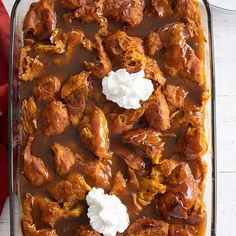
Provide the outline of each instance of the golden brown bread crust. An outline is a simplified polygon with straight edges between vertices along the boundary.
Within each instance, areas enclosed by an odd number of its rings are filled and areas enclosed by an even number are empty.
[[[28,12],[24,19],[23,25],[23,29],[25,36],[29,33],[31,33],[40,39],[49,39],[52,33],[56,26],[57,20],[56,12],[54,10],[54,0],[41,0],[41,1],[33,3],[32,3]]]
[[[65,207],[66,206],[70,206],[73,205],[76,201],[81,200],[79,201],[85,200],[86,195],[91,189],[91,187],[87,184],[82,175],[73,173],[68,176],[66,180],[62,180],[60,181],[54,186],[50,189],[50,193],[54,200],[55,200],[59,203],[63,203]]]
[[[34,58],[33,58],[28,55],[30,51],[31,50],[29,46],[27,46],[22,48],[20,53],[19,64],[18,75],[20,80],[26,81],[30,81],[37,77],[41,76],[44,70],[44,64],[39,60],[37,56]]]
[[[102,236],[101,234],[95,231],[89,226],[83,226],[79,227],[76,231],[76,236]]]
[[[47,100],[53,100],[55,95],[60,91],[61,85],[60,79],[55,76],[49,76],[47,77],[43,77],[42,79],[38,81],[38,85],[33,88],[32,90],[32,94],[36,100],[40,101]]]
[[[123,140],[125,143],[129,143],[133,145],[139,149],[146,156],[151,159],[152,163],[155,164],[159,163],[159,160],[162,154],[162,152],[164,148],[164,144],[165,144],[160,137],[160,133],[155,131],[155,130],[148,128],[142,128],[130,131],[129,131],[122,136]]]
[[[55,135],[62,133],[65,129],[65,128],[69,126],[69,119],[67,109],[65,105],[62,102],[58,101],[53,101],[45,108],[42,114],[42,126],[43,132],[46,136],[50,136]]]
[[[31,136],[35,134],[37,127],[37,119],[38,111],[37,106],[33,97],[29,97],[28,99],[23,100],[21,107],[21,124],[23,143],[24,143],[28,140],[29,136]]]
[[[107,122],[104,114],[102,110],[95,106],[93,106],[91,111],[83,117],[83,118],[80,123],[79,128],[80,139],[84,146],[94,153],[100,160],[105,159],[110,159],[111,155],[109,151],[108,130]]]
[[[118,0],[106,0],[105,2],[104,11],[104,15],[113,19],[117,22],[122,22],[126,23],[132,27],[137,25],[142,21],[143,17],[144,6],[145,6],[144,0],[126,0],[122,1]]]
[[[63,85],[61,91],[61,97],[65,102],[67,107],[69,118],[70,120],[73,125],[78,125],[79,122],[83,115],[84,109],[85,111],[86,102],[88,97],[89,89],[88,78],[90,74],[90,72],[88,72],[84,71],[80,73],[69,78]]]
[[[56,231],[56,230],[48,228],[49,229],[43,229],[37,230],[33,219],[33,206],[35,202],[34,196],[28,193],[27,193],[25,197],[25,199],[23,203],[23,212],[21,220],[22,230],[24,234],[24,235],[31,236],[57,236]]]
[[[165,79],[156,61],[146,55],[144,51],[143,42],[141,38],[128,36],[126,32],[120,30],[105,39],[105,48],[110,56],[113,60],[113,65],[120,68],[121,67],[125,68],[128,72],[132,73],[140,71],[142,69],[144,69],[145,77],[154,81],[156,81],[162,85],[165,83]]]
[[[103,43],[102,39],[99,36],[95,37],[96,41],[96,48],[98,52],[98,60],[94,62],[84,62],[86,70],[91,71],[92,73],[92,74],[101,79],[107,75],[112,69],[112,65],[111,61],[108,56],[104,49]]]
[[[145,235],[149,236],[156,235],[164,236],[168,236],[169,225],[166,222],[158,220],[151,219],[145,218],[147,219],[142,219],[138,220],[130,226],[125,234],[125,236],[136,236]]]
[[[167,130],[171,127],[170,124],[170,110],[164,95],[163,94],[159,88],[155,90],[153,94],[150,98],[147,103],[147,106],[144,115],[145,119],[146,119],[149,126],[155,129],[163,131]]]
[[[23,156],[24,164],[24,173],[27,178],[32,185],[39,186],[43,184],[46,181],[51,180],[50,175],[44,163],[40,158],[35,156],[31,154],[31,149],[32,143],[34,138],[31,136],[28,141],[25,148]]]
[[[51,148],[54,153],[54,155],[56,170],[59,175],[63,175],[68,173],[69,172],[71,167],[75,164],[76,159],[75,155],[71,150],[71,149],[62,145],[58,143],[54,143],[51,147]]]
[[[101,22],[103,13],[103,6],[104,0],[62,0],[61,3],[63,6],[64,7],[75,11],[71,14],[72,18],[78,18],[85,22],[89,22],[90,23],[95,21],[96,22]]]

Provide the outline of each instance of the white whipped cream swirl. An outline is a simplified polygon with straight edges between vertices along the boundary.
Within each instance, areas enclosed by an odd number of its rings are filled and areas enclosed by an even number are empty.
[[[141,107],[140,101],[146,101],[151,95],[154,89],[151,80],[144,78],[144,71],[142,70],[136,73],[129,73],[124,69],[120,69],[116,71],[111,71],[107,76],[103,78],[102,83],[102,91],[108,100],[112,101],[116,103],[121,107],[128,109],[136,109]]]
[[[116,232],[123,233],[129,225],[129,218],[126,206],[121,202],[119,198],[113,195],[104,194],[104,190],[100,188],[93,188],[88,194],[86,198],[87,203],[89,206],[87,214],[90,220],[90,224],[93,229],[98,232],[103,234],[105,236],[116,236]]]

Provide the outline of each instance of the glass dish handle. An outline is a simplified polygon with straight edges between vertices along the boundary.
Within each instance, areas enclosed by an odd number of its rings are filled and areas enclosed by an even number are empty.
[[[235,16],[236,18],[236,9],[234,10],[228,9],[213,5],[214,4],[209,4],[209,5],[211,12],[213,15],[214,17],[214,14],[221,14],[227,16]]]

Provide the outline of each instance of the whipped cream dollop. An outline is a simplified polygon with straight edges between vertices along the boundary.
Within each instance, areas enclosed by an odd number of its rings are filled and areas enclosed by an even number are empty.
[[[93,187],[91,191],[87,195],[86,199],[88,206],[88,212],[87,214],[90,220],[90,224],[93,229],[98,232],[103,234],[105,236],[116,236],[117,232],[121,233],[125,231],[129,224],[129,217],[126,206],[123,204],[117,196],[105,194],[103,189]]]
[[[144,78],[144,71],[142,70],[136,73],[130,73],[125,70],[127,69],[120,69],[118,70],[109,72],[108,76],[104,77],[102,81],[102,91],[108,100],[112,101],[116,103],[121,107],[128,109],[136,109],[141,107],[140,101],[146,101],[151,95],[154,89],[151,80]]]

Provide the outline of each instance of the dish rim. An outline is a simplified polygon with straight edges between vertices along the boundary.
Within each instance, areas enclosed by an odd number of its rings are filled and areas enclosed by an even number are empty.
[[[215,69],[214,45],[213,30],[213,16],[211,10],[211,6],[207,0],[201,0],[206,8],[208,23],[207,21],[209,36],[208,41],[209,47],[209,52],[211,84],[211,95],[210,99],[211,105],[211,144],[212,158],[212,203],[211,226],[211,236],[216,236],[217,210],[217,164],[216,141],[216,108]],[[14,38],[15,26],[14,24],[17,8],[21,0],[16,0],[14,4],[11,12],[10,27],[10,37],[9,60],[9,67],[8,90],[8,161],[9,183],[9,207],[10,215],[9,213],[10,236],[14,236],[15,217],[14,216],[15,209],[14,208],[14,174],[13,151],[13,125],[12,121],[13,117],[13,94],[12,87],[13,89],[14,66],[14,44],[15,46]],[[217,8],[221,10],[228,11],[229,10],[221,8]]]

